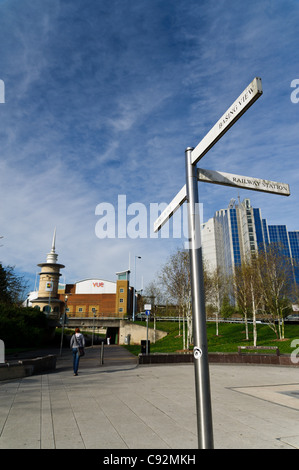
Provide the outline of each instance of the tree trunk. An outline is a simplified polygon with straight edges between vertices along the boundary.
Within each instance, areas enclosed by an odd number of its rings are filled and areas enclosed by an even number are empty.
[[[247,310],[245,310],[244,313],[245,330],[246,341],[247,340],[249,340],[248,322],[247,315]]]
[[[255,301],[253,287],[251,284],[252,300],[253,320],[253,344],[255,348],[257,345],[257,334],[256,317],[256,312]]]
[[[183,350],[185,350],[185,312],[183,312]]]

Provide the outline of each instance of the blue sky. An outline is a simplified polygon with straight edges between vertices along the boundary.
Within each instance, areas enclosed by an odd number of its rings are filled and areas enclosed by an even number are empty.
[[[172,252],[184,242],[180,239],[130,238],[101,239],[96,236],[95,227],[100,217],[94,212],[99,204],[108,203],[117,209],[119,195],[125,195],[127,206],[138,202],[149,210],[151,203],[168,203],[185,183],[185,149],[198,143],[252,80],[256,76],[262,77],[263,95],[199,163],[204,168],[290,183],[290,198],[240,190],[240,198],[249,197],[254,207],[260,207],[269,224],[286,224],[289,230],[299,230],[298,203],[299,103],[291,102],[291,82],[299,77],[299,2],[292,0],[254,0],[250,2],[211,0],[98,0],[0,0],[0,78],[5,84],[5,103],[0,103],[0,233],[3,237],[0,258],[3,263],[13,265],[33,282],[38,263],[44,261],[50,249],[53,231],[56,226],[58,261],[65,264],[64,275],[68,283],[91,277],[115,280],[115,273],[128,267],[129,253],[133,272],[135,256],[142,256],[137,265],[137,288],[151,281]],[[227,206],[231,198],[237,199],[239,193],[232,188],[200,183],[199,191],[205,221],[217,210]],[[133,218],[128,214],[127,223]]]

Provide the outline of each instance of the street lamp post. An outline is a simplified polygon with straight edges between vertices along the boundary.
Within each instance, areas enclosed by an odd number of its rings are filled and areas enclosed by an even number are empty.
[[[95,319],[96,309],[94,308],[92,308],[93,316],[93,324],[92,339],[92,348],[94,344],[94,337],[95,323]]]
[[[139,256],[135,255],[134,266],[134,279],[133,296],[133,321],[135,321],[135,311],[136,305],[135,294],[136,278],[136,258],[141,259],[141,256]]]
[[[64,311],[63,316],[62,329],[61,336],[60,353],[60,357],[62,354],[63,339],[64,331],[65,319],[66,315],[67,303],[68,297],[66,294],[65,296]]]

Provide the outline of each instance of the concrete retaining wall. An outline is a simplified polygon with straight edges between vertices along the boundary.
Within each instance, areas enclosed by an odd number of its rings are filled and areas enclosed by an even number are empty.
[[[264,364],[269,365],[292,366],[299,366],[299,364],[294,364],[291,360],[291,355],[282,355],[278,356],[273,354],[254,354],[222,353],[209,353],[209,363],[246,364]],[[164,354],[158,353],[146,355],[144,354],[139,354],[139,364],[159,364],[182,363],[194,363],[194,357],[192,353],[181,354],[171,353],[166,353]]]
[[[125,338],[130,334],[130,344],[140,344],[142,340],[146,340],[147,332],[146,326],[139,325],[133,322],[121,321],[120,320],[119,337],[119,344],[121,345],[125,344]],[[163,338],[163,337],[167,336],[167,332],[161,331],[156,329],[156,331],[152,328],[148,328],[148,338],[151,343],[158,340]]]
[[[0,364],[0,381],[26,377],[33,375],[39,374],[53,370],[55,370],[56,366],[56,355],[48,355],[48,356],[31,359],[22,360],[22,361]]]

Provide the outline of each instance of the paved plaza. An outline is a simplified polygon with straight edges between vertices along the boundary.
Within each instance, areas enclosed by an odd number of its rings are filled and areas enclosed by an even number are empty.
[[[137,358],[118,346],[106,346],[104,364],[100,365],[100,347],[86,348],[86,356],[81,359],[78,377],[73,376],[71,353],[64,349],[62,356],[58,355],[56,371],[46,374],[0,382],[0,449],[197,449],[197,433],[194,385],[194,368],[192,364],[181,365],[137,366]],[[215,449],[286,449],[299,448],[299,368],[292,367],[212,364],[210,368],[214,438]]]

